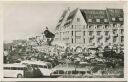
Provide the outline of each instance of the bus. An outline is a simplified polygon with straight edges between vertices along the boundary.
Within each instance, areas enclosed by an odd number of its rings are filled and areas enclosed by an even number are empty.
[[[52,71],[52,64],[50,62],[38,61],[34,61],[28,60],[26,61],[25,61],[20,62],[24,65],[28,65],[32,67],[33,68],[39,68],[40,72],[41,70],[42,76],[49,76],[50,76],[50,75]]]
[[[4,64],[4,68],[3,66],[4,72],[4,77],[8,77],[17,78],[23,78],[24,76],[24,71],[26,67],[25,65],[19,64]]]

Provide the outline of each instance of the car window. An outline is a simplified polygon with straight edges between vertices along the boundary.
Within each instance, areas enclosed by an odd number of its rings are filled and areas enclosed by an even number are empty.
[[[58,70],[57,70],[52,73],[54,74],[58,74]]]
[[[78,74],[78,71],[74,71],[76,70],[72,71],[72,74]]]
[[[59,70],[59,74],[64,74],[64,71],[63,70]]]
[[[10,67],[4,67],[5,70],[10,70]]]
[[[53,67],[49,64],[47,65],[49,70],[51,68]]]
[[[68,74],[72,74],[72,71],[67,71]]]
[[[38,65],[39,68],[44,68],[44,66],[42,65]]]
[[[17,70],[19,68],[15,67],[11,67],[11,70]]]
[[[89,71],[86,72],[89,74],[91,74],[91,72]]]
[[[48,67],[44,65],[44,68],[46,68]]]
[[[82,74],[85,74],[85,71],[81,71],[78,73]]]

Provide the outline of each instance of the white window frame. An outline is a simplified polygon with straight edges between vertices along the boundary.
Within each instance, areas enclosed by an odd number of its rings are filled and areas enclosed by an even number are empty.
[[[92,22],[92,19],[88,19],[88,22]]]
[[[113,17],[112,20],[113,21],[117,20]]]
[[[96,22],[100,22],[100,19],[96,19]]]
[[[122,21],[123,21],[123,18],[120,17],[119,20]]]
[[[108,19],[104,19],[104,22],[108,22]]]

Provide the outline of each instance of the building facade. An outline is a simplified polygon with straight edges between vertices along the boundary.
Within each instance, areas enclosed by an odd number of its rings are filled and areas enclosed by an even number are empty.
[[[62,41],[68,46],[75,48],[79,46],[83,48],[93,48],[100,47],[104,48],[107,46],[114,48],[115,47],[119,49],[119,50],[123,50],[124,44],[124,26],[123,28],[124,22],[124,18],[123,9],[110,9],[100,10],[94,9],[96,10],[88,9],[80,9],[79,10],[78,8],[72,11],[68,10],[70,9],[64,10],[64,11],[62,15],[59,20],[58,25],[57,23],[56,29],[55,36],[56,34],[55,40],[58,41]]]

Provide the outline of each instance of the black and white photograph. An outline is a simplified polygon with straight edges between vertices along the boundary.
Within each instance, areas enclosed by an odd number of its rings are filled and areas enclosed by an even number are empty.
[[[27,2],[28,1],[22,2],[18,2],[7,2],[3,4],[3,78],[48,78],[46,79],[53,78],[124,78],[124,28],[125,30],[124,24],[125,20],[124,19],[124,7],[125,1],[118,1],[114,2],[110,1],[90,2],[67,1],[63,2],[56,1],[52,2],[53,1]]]

